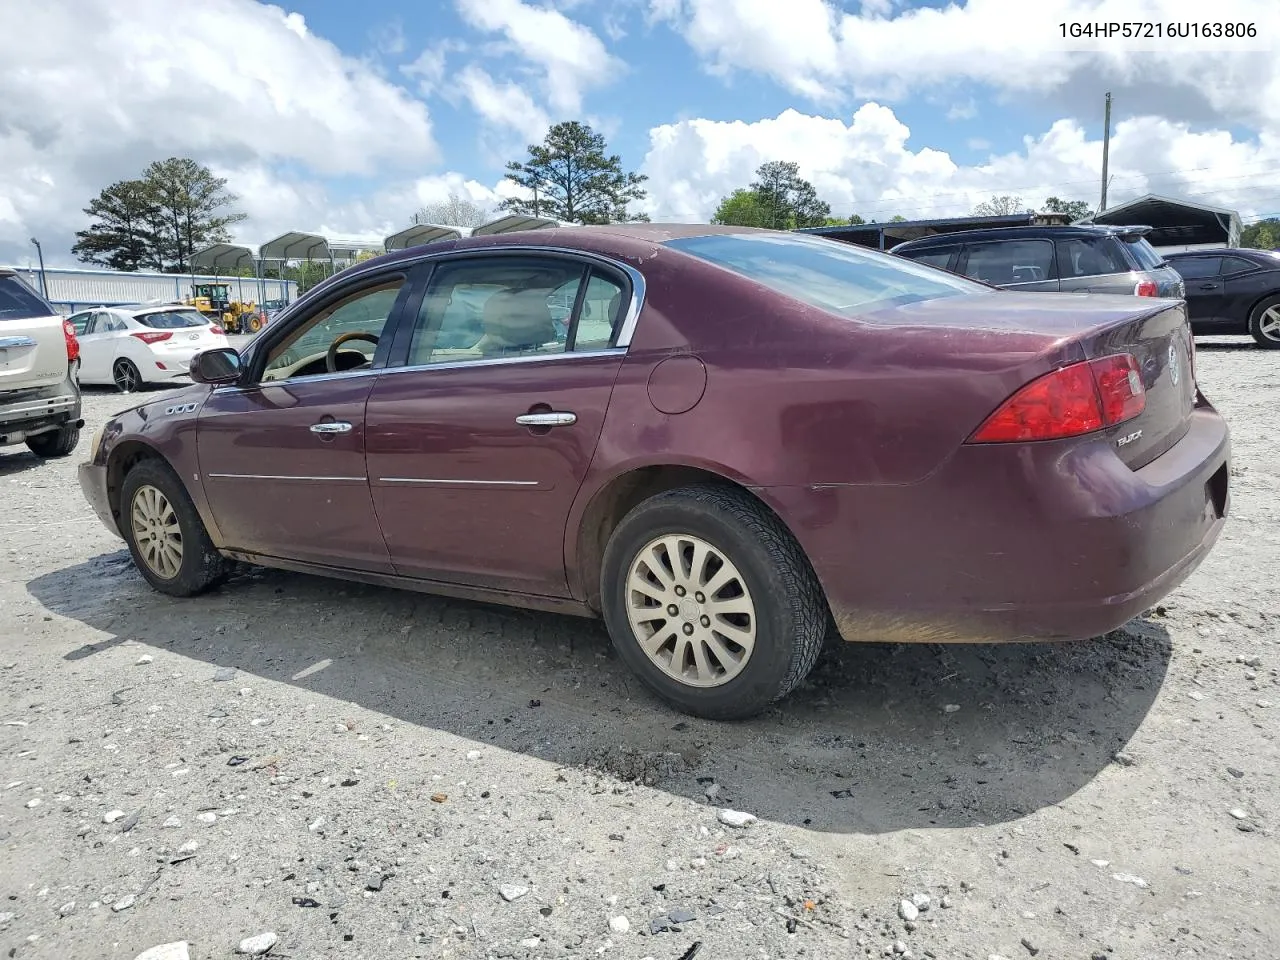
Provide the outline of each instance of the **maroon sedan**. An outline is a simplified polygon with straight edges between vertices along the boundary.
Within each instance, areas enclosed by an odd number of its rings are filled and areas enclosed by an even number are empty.
[[[290,307],[243,351],[208,350],[191,365],[196,385],[120,415],[105,426],[79,476],[87,498],[157,590],[185,597],[219,584],[238,561],[450,595],[604,618],[620,656],[659,694],[683,710],[716,719],[748,716],[790,692],[810,670],[831,627],[848,641],[982,642],[1088,638],[1116,628],[1170,591],[1201,563],[1221,530],[1228,507],[1228,427],[1195,385],[1193,347],[1184,303],[1131,297],[1010,293],[898,258],[822,239],[735,227],[627,225],[519,233],[440,243],[383,256],[337,274]]]

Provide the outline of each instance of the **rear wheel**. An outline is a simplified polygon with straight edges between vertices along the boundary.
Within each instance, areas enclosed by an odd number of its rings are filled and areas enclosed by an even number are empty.
[[[743,491],[700,484],[663,493],[637,506],[621,521],[608,543],[602,566],[602,606],[611,638],[622,659],[653,691],[685,713],[717,720],[741,719],[759,713],[798,685],[814,666],[826,634],[829,616],[825,599],[803,551],[775,516]]]
[[[260,331],[262,327],[262,322],[260,317],[256,314],[251,317],[248,323],[249,332],[256,333]]]
[[[122,532],[138,569],[154,588],[171,596],[188,597],[201,593],[222,582],[229,576],[234,565],[216,551],[191,500],[176,473],[164,462],[149,458],[140,462],[129,471],[122,485],[120,507]]]
[[[1249,332],[1260,346],[1266,349],[1280,349],[1280,295],[1266,299],[1256,306],[1249,318]]]
[[[112,378],[117,390],[123,393],[129,393],[137,391],[142,385],[142,378],[140,372],[134,363],[125,357],[115,361],[112,371]]]
[[[28,447],[36,456],[47,459],[63,457],[72,453],[78,444],[81,429],[74,424],[67,424],[57,430],[29,437],[25,441]]]

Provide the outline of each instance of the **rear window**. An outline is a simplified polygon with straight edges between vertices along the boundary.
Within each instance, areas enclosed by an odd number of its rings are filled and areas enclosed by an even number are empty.
[[[0,321],[9,320],[17,320],[51,316],[57,313],[50,304],[18,276],[11,274],[0,275]]]
[[[1141,270],[1152,270],[1164,265],[1164,260],[1144,237],[1136,238],[1122,238],[1131,254]]]
[[[135,315],[135,319],[146,326],[157,329],[179,329],[213,325],[211,321],[194,309],[184,311],[167,311],[139,314]]]
[[[848,315],[904,304],[966,294],[991,292],[989,287],[904,259],[832,240],[794,235],[764,234],[724,234],[668,240],[666,245],[746,277],[790,298],[833,312]]]

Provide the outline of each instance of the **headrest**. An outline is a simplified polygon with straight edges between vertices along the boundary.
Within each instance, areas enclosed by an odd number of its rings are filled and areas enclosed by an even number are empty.
[[[536,290],[522,291],[504,291],[493,293],[485,302],[483,317],[486,346],[494,349],[527,347],[543,344],[555,339],[556,334],[552,316],[547,304],[545,291]]]

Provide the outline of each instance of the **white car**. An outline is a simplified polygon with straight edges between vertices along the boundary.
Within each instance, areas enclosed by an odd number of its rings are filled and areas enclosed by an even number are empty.
[[[163,383],[186,378],[191,358],[200,351],[230,346],[223,328],[188,305],[136,306],[97,308],[72,315],[69,320],[75,330],[80,346],[79,381],[84,384],[111,384],[122,392],[133,392],[146,384]]]

